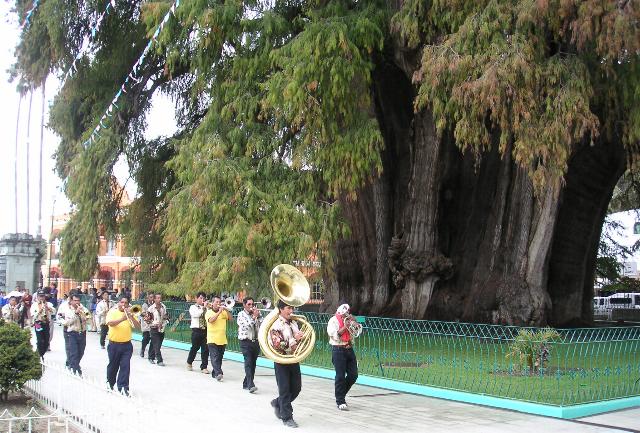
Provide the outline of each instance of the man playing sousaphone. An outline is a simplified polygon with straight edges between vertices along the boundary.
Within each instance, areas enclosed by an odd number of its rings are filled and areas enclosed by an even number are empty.
[[[336,371],[335,380],[335,393],[336,403],[339,410],[345,411],[349,410],[348,406],[345,399],[346,395],[357,379],[358,375],[357,360],[352,346],[353,340],[349,327],[349,321],[354,319],[349,313],[350,308],[348,304],[343,304],[338,307],[335,315],[329,320],[327,327],[327,331],[329,338],[329,342],[332,347],[332,362]]]
[[[286,426],[295,428],[299,426],[293,419],[293,412],[292,403],[300,393],[301,389],[301,375],[299,363],[281,364],[274,361],[274,367],[279,396],[271,401],[271,405],[274,409],[276,417],[280,418]],[[279,316],[270,329],[269,336],[273,349],[284,355],[293,353],[303,337],[303,333],[299,329],[297,322],[290,319],[293,312],[293,307],[286,304],[281,299],[276,303],[279,311]]]

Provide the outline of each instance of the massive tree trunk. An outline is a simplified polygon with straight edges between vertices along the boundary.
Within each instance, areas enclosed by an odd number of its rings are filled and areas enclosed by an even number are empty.
[[[351,237],[336,243],[336,277],[327,281],[328,295],[323,309],[330,312],[338,302],[347,301],[358,314],[525,325],[564,325],[588,322],[591,318],[594,267],[600,231],[613,188],[625,167],[624,152],[620,144],[577,145],[563,183],[548,186],[536,195],[530,177],[509,157],[498,154],[497,146],[481,155],[461,154],[451,134],[438,135],[430,111],[413,111],[414,89],[410,82],[411,70],[408,62],[398,57],[395,63],[380,61],[374,76],[373,91],[377,116],[385,142],[382,174],[360,190],[356,201],[343,200],[344,213],[351,226]]]

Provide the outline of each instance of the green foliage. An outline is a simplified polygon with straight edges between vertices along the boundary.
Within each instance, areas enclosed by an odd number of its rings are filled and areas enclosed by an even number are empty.
[[[514,341],[509,345],[509,349],[505,358],[512,358],[520,369],[526,368],[530,372],[535,372],[545,367],[550,355],[553,342],[561,339],[560,335],[555,329],[549,328],[545,328],[537,330],[526,329],[522,328],[518,333]]]
[[[83,145],[172,2],[119,1],[93,36],[90,31],[95,16],[103,10],[107,0],[46,0],[23,33],[13,73],[23,86],[37,86],[48,72],[64,73],[88,37],[92,48],[78,63],[78,71],[64,84],[51,109],[50,127],[62,138],[57,154],[57,171],[75,208],[73,218],[62,237],[64,273],[80,278],[94,272],[99,234],[124,233],[129,254],[143,257],[141,265],[168,294],[195,290],[228,291],[249,285],[261,288],[272,265],[316,254],[330,271],[335,241],[349,233],[341,218],[339,201],[355,198],[360,187],[380,173],[384,137],[395,133],[380,129],[376,104],[376,71],[386,63],[394,63],[412,75],[416,87],[415,110],[433,110],[439,132],[451,131],[459,148],[478,157],[495,144],[529,173],[537,190],[559,182],[576,147],[618,139],[626,143],[633,162],[640,133],[640,91],[638,10],[631,2],[559,0],[536,1],[512,0],[406,0],[396,12],[380,0],[240,1],[191,0],[182,2],[137,73],[141,84],[132,84],[100,138],[85,149]],[[144,135],[151,97],[160,91],[175,101],[178,130],[174,136],[148,140]],[[132,205],[122,210],[112,172],[117,160],[124,158],[139,189]],[[16,0],[16,10],[22,18],[28,5]]]
[[[25,382],[32,379],[39,379],[42,373],[38,355],[33,349],[30,342],[30,333],[28,329],[24,330],[17,325],[12,323],[6,323],[0,320],[0,393],[6,397],[7,393],[21,389]]]

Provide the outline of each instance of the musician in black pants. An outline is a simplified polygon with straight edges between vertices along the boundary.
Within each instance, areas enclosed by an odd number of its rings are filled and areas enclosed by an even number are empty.
[[[189,312],[191,317],[191,348],[187,360],[187,369],[192,370],[192,364],[195,359],[197,353],[200,349],[201,355],[201,359],[200,370],[202,373],[209,374],[208,365],[209,352],[207,342],[207,337],[206,322],[205,318],[206,308],[205,304],[206,296],[205,292],[198,292],[196,299],[196,303],[189,308]]]
[[[150,322],[147,322],[144,317],[140,320],[142,335],[140,357],[144,358],[145,352],[147,345],[149,346],[148,353],[148,358],[152,363],[155,359],[155,352],[153,348],[153,344],[151,340],[150,331]],[[147,296],[146,301],[142,305],[142,311],[143,315],[148,312],[149,308],[153,305],[154,301],[154,293],[150,292]]]
[[[238,336],[240,347],[244,360],[245,377],[243,381],[243,389],[248,390],[251,394],[257,391],[254,381],[257,359],[260,352],[260,348],[257,339],[259,330],[262,320],[260,316],[260,312],[255,305],[255,300],[251,297],[245,297],[243,300],[243,310],[239,312],[237,317],[238,331]]]
[[[46,295],[44,291],[37,291],[37,302],[31,306],[31,314],[34,321],[33,325],[36,333],[37,349],[40,357],[43,358],[49,347],[50,333],[50,326],[54,312],[53,305],[49,302],[46,301]]]
[[[271,401],[271,406],[274,408],[275,416],[282,420],[285,426],[296,428],[298,425],[293,419],[293,412],[292,403],[300,393],[301,389],[301,376],[299,363],[289,364],[280,364],[274,361],[274,367],[278,391],[278,397]],[[303,335],[300,331],[296,322],[291,320],[291,315],[293,312],[293,307],[286,304],[281,300],[278,300],[278,307],[280,314],[272,326],[268,337],[272,339],[272,346],[281,350],[283,354],[291,354],[296,348]]]

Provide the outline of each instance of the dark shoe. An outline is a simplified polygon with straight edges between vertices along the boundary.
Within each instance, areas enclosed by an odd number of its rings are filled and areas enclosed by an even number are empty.
[[[220,382],[223,381],[223,375],[221,374],[219,374],[215,376],[215,379]]]
[[[163,367],[165,366],[164,362],[161,361],[156,364],[159,366],[163,366]]]
[[[270,403],[274,410],[275,416],[279,419],[281,419],[280,410],[276,400],[272,400]]]
[[[251,394],[252,392],[252,394],[256,392],[259,389],[255,386],[253,386],[248,389]]]
[[[294,428],[298,428],[298,424],[292,419],[294,418],[291,418],[287,420],[283,420],[283,424],[288,427]]]
[[[140,352],[140,357],[143,358],[144,358],[144,352]]]

